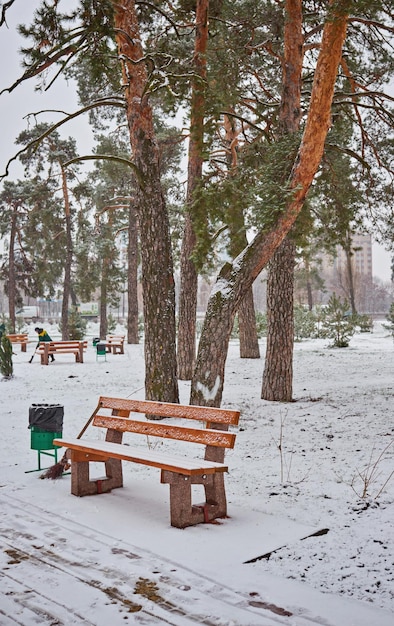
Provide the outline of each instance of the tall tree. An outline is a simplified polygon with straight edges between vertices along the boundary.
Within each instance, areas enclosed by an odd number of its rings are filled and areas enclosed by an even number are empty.
[[[261,397],[266,400],[287,401],[292,400],[293,366],[294,325],[293,303],[295,256],[296,249],[294,240],[288,235],[275,252],[269,264],[267,288],[267,344]],[[279,119],[281,135],[294,134],[298,132],[301,119],[301,92],[304,49],[302,5],[301,0],[286,0],[284,7],[284,48],[282,62],[282,89]]]
[[[326,136],[331,122],[331,107],[336,79],[346,33],[348,14],[348,2],[332,1],[330,5],[323,32],[314,78],[307,120],[296,160],[289,180],[288,189],[292,192],[284,210],[273,226],[266,231],[260,231],[246,249],[231,263],[226,264],[222,269],[211,295],[200,341],[196,367],[192,382],[191,403],[213,406],[220,406],[224,381],[224,372],[228,343],[235,313],[244,294],[280,245],[292,227],[304,204],[306,197],[322,158]]]
[[[72,204],[70,190],[70,182],[75,176],[72,168],[66,168],[65,164],[76,155],[76,145],[74,139],[63,140],[57,132],[49,133],[49,126],[40,124],[30,131],[22,131],[17,140],[17,144],[28,144],[29,148],[27,152],[21,155],[21,161],[25,164],[27,173],[33,168],[38,173],[43,173],[50,178],[60,177],[58,192],[62,196],[64,214],[63,220],[65,240],[64,261],[64,270],[62,288],[62,312],[61,323],[63,340],[69,339],[69,331],[68,320],[71,292],[73,253],[73,225]],[[38,149],[36,145],[37,138],[41,138]]]
[[[145,384],[147,398],[172,402],[178,402],[175,331],[175,290],[168,215],[160,180],[159,150],[156,142],[148,89],[148,76],[134,0],[126,0],[122,4],[114,3],[114,24],[119,57],[121,62],[126,105],[126,114],[136,174],[137,187],[136,192],[141,239],[142,279],[144,310],[145,344],[145,363],[146,367]]]
[[[57,287],[63,271],[62,256],[58,253],[64,244],[64,232],[58,227],[61,220],[61,204],[56,196],[53,181],[36,178],[14,182],[5,181],[0,196],[0,234],[8,247],[8,253],[1,266],[0,276],[4,281],[9,301],[9,316],[13,330],[15,327],[16,307],[20,307],[26,297],[52,298],[56,293]]]
[[[193,204],[196,200],[195,191],[202,181],[204,125],[207,53],[209,0],[197,0],[196,5],[195,30],[195,42],[193,59],[194,75],[191,86],[192,92],[190,110],[190,133],[188,153],[188,172],[185,223],[181,250],[178,339],[178,375],[181,380],[187,380],[191,379],[195,361],[196,349],[196,320],[198,276],[196,267],[192,257],[196,243],[196,237],[193,221]]]

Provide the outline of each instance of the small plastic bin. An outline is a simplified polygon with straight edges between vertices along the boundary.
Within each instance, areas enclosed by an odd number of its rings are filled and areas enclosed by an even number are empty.
[[[96,361],[100,358],[98,357],[103,357],[105,361],[106,359],[106,343],[102,341],[99,341],[96,345]]]

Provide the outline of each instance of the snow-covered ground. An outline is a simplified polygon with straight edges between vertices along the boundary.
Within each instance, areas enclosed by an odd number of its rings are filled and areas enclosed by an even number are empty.
[[[71,355],[59,356],[54,364],[42,367],[37,356],[29,365],[36,339],[33,329],[27,354],[15,348],[13,380],[1,381],[0,540],[0,625],[83,625],[154,624],[234,626],[268,625],[387,626],[394,624],[393,496],[394,492],[394,342],[377,321],[373,332],[353,336],[348,349],[329,349],[325,340],[309,340],[295,345],[294,372],[294,402],[283,405],[260,400],[265,342],[261,341],[261,360],[239,360],[237,342],[230,343],[222,407],[240,408],[241,416],[235,449],[226,454],[229,470],[226,480],[229,519],[181,530],[169,526],[168,486],[160,484],[160,470],[124,463],[125,487],[108,494],[80,499],[70,495],[70,476],[54,481],[38,480],[37,453],[30,449],[29,408],[32,404],[58,403],[64,406],[64,436],[76,436],[95,408],[99,395],[144,398],[143,346],[126,346],[125,355],[110,355],[98,361],[90,339],[98,334],[95,326],[89,328],[89,345],[84,364],[77,364]],[[181,402],[188,403],[189,383],[180,382]],[[91,427],[83,437],[103,436]],[[56,327],[46,326],[55,339]],[[53,459],[44,457],[43,464],[52,465]]]

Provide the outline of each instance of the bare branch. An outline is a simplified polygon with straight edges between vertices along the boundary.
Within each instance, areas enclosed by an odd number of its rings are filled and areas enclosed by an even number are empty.
[[[0,26],[2,26],[5,22],[6,24],[6,19],[5,14],[6,16],[6,11],[12,6],[15,0],[9,0],[8,2],[4,3],[3,4],[1,9]]]
[[[137,166],[131,161],[125,158],[120,157],[113,155],[97,154],[92,155],[88,155],[76,157],[64,163],[64,167],[68,167],[68,166],[81,161],[94,160],[106,160],[115,162],[126,165],[132,169],[137,177],[137,178],[142,189],[144,188],[144,183],[143,179],[142,174]]]

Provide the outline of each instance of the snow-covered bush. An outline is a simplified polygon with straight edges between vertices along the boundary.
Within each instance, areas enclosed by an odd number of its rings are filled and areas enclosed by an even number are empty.
[[[302,339],[314,337],[316,333],[316,319],[314,313],[301,305],[296,305],[294,308],[294,337],[295,341],[301,341]]]
[[[394,340],[394,302],[393,302],[390,307],[389,312],[386,317],[389,323],[387,324],[383,324],[383,327],[388,330],[389,330]]]
[[[355,332],[357,321],[349,312],[349,304],[346,299],[342,300],[333,293],[324,312],[321,330],[321,336],[333,340],[329,347],[337,347],[339,348],[348,347],[351,338]]]

